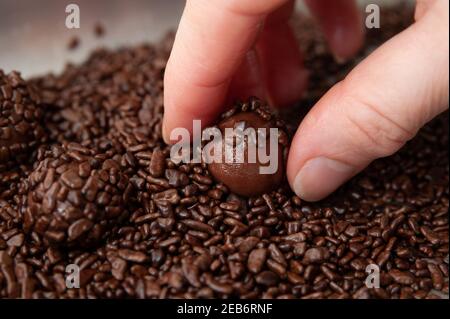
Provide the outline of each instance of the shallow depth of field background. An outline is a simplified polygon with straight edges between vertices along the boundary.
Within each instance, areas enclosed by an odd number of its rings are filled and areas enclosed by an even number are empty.
[[[75,1],[47,0],[0,0],[0,67],[7,72],[15,69],[20,71],[24,77],[41,75],[50,71],[55,72],[61,71],[66,62],[80,63],[86,58],[90,51],[99,46],[104,46],[112,48],[125,45],[131,45],[144,42],[154,42],[161,38],[168,30],[176,28],[184,6],[185,0],[79,0]],[[81,28],[68,30],[65,26],[65,7],[71,3],[75,3],[79,5],[81,13]],[[359,0],[360,4],[375,3],[382,5],[391,5],[397,2],[406,0]],[[93,31],[96,22],[101,22],[107,33],[103,38],[96,38]],[[78,36],[81,41],[79,47],[73,51],[67,50],[68,43],[73,36]],[[297,0],[298,10],[304,10],[302,2]]]

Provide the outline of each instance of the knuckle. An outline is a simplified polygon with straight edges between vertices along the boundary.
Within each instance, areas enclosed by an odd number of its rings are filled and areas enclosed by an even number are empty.
[[[357,137],[354,139],[357,147],[368,156],[372,158],[377,158],[391,155],[399,149],[410,139],[415,135],[415,132],[411,132],[390,115],[383,113],[378,106],[371,103],[366,100],[354,97],[352,94],[345,97],[346,113],[346,117],[350,123],[349,124],[353,129]]]

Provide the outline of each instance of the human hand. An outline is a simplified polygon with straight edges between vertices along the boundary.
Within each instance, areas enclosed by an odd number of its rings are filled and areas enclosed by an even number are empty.
[[[295,192],[303,199],[313,201],[323,198],[365,167],[374,159],[392,154],[414,135],[423,124],[448,107],[448,2],[444,0],[420,0],[416,8],[416,23],[380,47],[354,69],[344,80],[333,87],[312,109],[302,122],[292,142],[287,167],[287,176]],[[165,140],[169,142],[169,132],[176,127],[192,128],[192,119],[200,119],[205,126],[213,121],[222,110],[227,96],[263,96],[276,106],[288,105],[299,98],[306,85],[306,76],[296,42],[287,22],[294,2],[283,0],[240,1],[222,0],[192,0],[187,3],[166,70],[164,99],[165,109],[163,132]],[[362,44],[363,32],[360,17],[353,1],[341,0],[331,2],[324,0],[307,0],[307,4],[321,25],[333,53],[339,59],[344,60],[352,56]]]

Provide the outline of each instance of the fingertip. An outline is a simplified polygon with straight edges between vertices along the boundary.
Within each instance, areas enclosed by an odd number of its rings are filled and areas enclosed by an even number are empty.
[[[277,107],[282,107],[289,106],[299,100],[305,92],[308,80],[308,71],[304,68],[302,55],[298,46],[298,43],[288,22],[282,21],[277,24],[273,23],[265,28],[257,45],[257,50],[259,54],[261,62],[261,66],[264,83],[270,104]]]
[[[165,143],[169,145],[171,144],[170,137],[170,133],[171,129],[170,124],[172,122],[171,117],[173,117],[175,112],[171,106],[173,100],[173,96],[170,95],[176,92],[172,89],[171,82],[167,71],[164,78],[164,87],[165,87],[163,95],[164,111],[162,122],[162,137]]]
[[[298,70],[293,70],[292,74],[288,76],[285,73],[285,77],[278,79],[272,79],[273,83],[270,87],[268,94],[269,96],[270,104],[279,107],[283,107],[290,106],[301,99],[305,92],[308,84],[309,72],[305,69],[300,69]]]
[[[226,94],[229,87],[229,81],[213,87],[198,87],[182,81],[178,79],[170,83],[171,87],[170,93],[166,94],[164,100],[164,112],[162,133],[164,141],[169,144],[177,143],[178,139],[171,137],[173,130],[184,128],[189,132],[193,132],[194,125],[194,121],[199,121],[202,128],[212,123],[225,108]]]
[[[343,63],[347,61],[359,51],[363,44],[365,32],[361,11],[357,4],[354,0],[335,0],[331,1],[325,0],[305,0],[314,17],[316,18],[324,34],[332,52],[335,58],[338,63]]]
[[[162,125],[162,136],[165,143],[169,145],[170,143],[171,145],[170,139],[170,135],[167,130],[166,126],[166,122],[165,118],[163,118]]]
[[[338,25],[329,33],[328,38],[329,45],[332,52],[334,56],[336,61],[340,64],[346,63],[350,59],[360,50],[363,44],[364,40],[364,35],[365,33],[361,23],[355,21],[353,25],[343,25],[345,24]]]
[[[229,89],[227,102],[232,102],[237,99],[244,100],[251,96],[256,96],[265,99],[267,98],[265,90],[262,82],[261,67],[259,59],[255,50],[251,49],[246,55],[246,57],[237,71],[233,77]]]

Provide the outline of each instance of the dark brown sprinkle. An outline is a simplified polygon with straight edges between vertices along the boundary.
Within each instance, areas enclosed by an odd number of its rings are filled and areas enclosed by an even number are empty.
[[[420,229],[420,231],[426,239],[427,240],[432,244],[435,245],[439,244],[441,240],[439,236],[427,226],[421,226]]]
[[[303,262],[306,264],[317,263],[317,264],[321,263],[325,261],[329,258],[330,254],[328,249],[324,247],[315,247],[307,250],[306,251],[304,255]]]
[[[246,253],[250,251],[258,244],[260,240],[256,237],[252,236],[249,236],[241,241],[238,245],[239,252]]]
[[[24,241],[25,237],[23,233],[19,233],[19,234],[13,236],[9,238],[7,242],[6,242],[8,246],[21,247]]]
[[[272,257],[275,261],[284,266],[286,266],[287,263],[284,255],[276,245],[272,243],[272,244],[269,245],[268,249],[270,253],[271,259]]]
[[[190,228],[198,231],[207,233],[211,235],[215,234],[215,231],[213,227],[209,225],[198,221],[192,220],[183,220],[182,222]]]
[[[93,223],[90,220],[83,218],[72,223],[68,229],[68,237],[69,241],[72,241],[77,239],[88,231],[93,227]]]
[[[250,272],[255,273],[255,274],[260,272],[266,261],[267,255],[267,249],[263,248],[258,248],[251,251],[248,258],[247,266]]]
[[[114,258],[110,261],[111,265],[111,273],[115,279],[116,278],[118,280],[123,280],[125,276],[125,272],[127,267],[127,265],[126,261],[120,258]]]
[[[77,36],[72,36],[69,41],[67,45],[67,48],[70,50],[74,50],[78,48],[80,44],[80,38]]]
[[[427,126],[396,155],[378,160],[328,198],[318,203],[305,203],[291,192],[285,180],[270,191],[251,198],[239,196],[223,184],[215,181],[204,164],[175,164],[169,158],[170,149],[162,142],[163,76],[173,37],[169,37],[158,45],[145,45],[113,51],[99,49],[82,65],[69,67],[60,75],[49,75],[25,81],[16,72],[6,75],[0,72],[0,298],[387,298],[448,298],[448,118],[446,113]],[[293,21],[305,53],[305,64],[311,70],[310,87],[299,108],[279,114],[286,122],[286,135],[278,137],[280,145],[287,146],[288,138],[296,129],[302,116],[332,84],[344,77],[356,60],[338,66],[307,18]],[[382,11],[385,26],[380,30],[369,30],[365,54],[408,25],[399,13],[407,10]],[[226,119],[240,112],[253,112],[266,121],[277,121],[277,116],[265,110],[257,99],[250,99],[231,108],[222,118]],[[67,289],[65,283],[65,266],[76,263],[81,269],[81,289]],[[372,262],[380,267],[380,289],[369,289],[364,284],[366,266]],[[9,144],[25,133],[26,142]]]
[[[94,26],[94,33],[96,37],[103,37],[105,34],[105,29],[103,25],[99,22],[97,22]]]
[[[429,263],[428,265],[428,269],[431,276],[432,281],[434,289],[440,290],[443,288],[444,280],[444,276],[438,266],[432,263]],[[448,273],[447,276],[448,278]]]
[[[129,261],[138,263],[142,263],[146,261],[147,259],[147,255],[141,252],[128,249],[121,249],[118,251],[118,255],[123,259]]]
[[[276,286],[279,280],[279,278],[277,274],[271,271],[264,271],[255,276],[255,282],[261,285],[270,287],[275,286]]]
[[[301,232],[298,232],[298,233],[291,234],[284,237],[284,240],[289,241],[296,242],[300,242],[305,241],[307,237],[305,233]]]
[[[401,271],[397,269],[391,269],[389,272],[389,274],[396,283],[403,285],[410,285],[414,283],[415,281],[414,275],[413,275],[409,272]]]
[[[151,160],[150,161],[149,170],[150,174],[154,177],[159,177],[163,175],[165,167],[165,159],[166,157],[164,153],[159,149],[155,149],[152,154]]]

